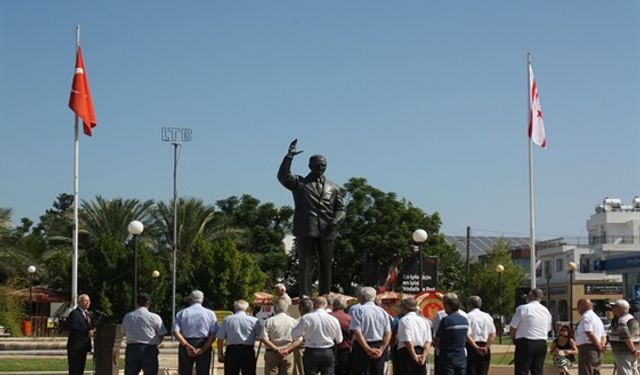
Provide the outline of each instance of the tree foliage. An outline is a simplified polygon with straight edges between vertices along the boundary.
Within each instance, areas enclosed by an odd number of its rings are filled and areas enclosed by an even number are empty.
[[[273,203],[262,203],[256,198],[249,195],[243,195],[239,198],[235,196],[215,202],[222,214],[233,228],[242,229],[245,237],[245,241],[237,241],[238,248],[241,252],[253,254],[259,266],[267,275],[266,281],[270,284],[264,287],[270,287],[276,282],[284,279],[287,269],[287,257],[282,240],[285,236],[285,232],[290,228],[291,218],[293,214],[293,209],[287,206],[278,209]]]
[[[340,235],[337,241],[335,254],[334,283],[339,285],[346,291],[351,291],[353,285],[378,283],[385,277],[388,267],[401,259],[415,256],[412,240],[412,232],[419,228],[424,229],[429,233],[429,237],[423,248],[425,256],[433,255],[439,257],[439,288],[446,290],[454,290],[459,287],[462,279],[462,261],[455,248],[444,241],[444,236],[439,233],[441,221],[437,213],[430,215],[403,199],[398,199],[395,193],[386,193],[368,184],[365,178],[352,178],[343,187],[347,212],[346,219],[340,228]]]
[[[270,288],[277,280],[295,284],[297,269],[295,252],[287,258],[282,240],[291,228],[293,209],[287,206],[279,207],[247,194],[219,200],[213,206],[195,198],[182,198],[178,200],[177,309],[186,304],[184,299],[192,289],[200,289],[205,293],[207,305],[214,308],[230,308],[234,300],[241,298],[251,300],[254,292]],[[132,241],[127,229],[129,222],[139,219],[144,225],[144,231],[138,238],[138,290],[152,294],[155,310],[160,312],[165,321],[170,321],[173,247],[173,202],[155,202],[120,198],[108,199],[98,196],[92,200],[82,202],[79,213],[79,292],[91,294],[93,306],[110,314],[118,321],[131,308],[134,255]],[[423,228],[430,234],[423,250],[425,256],[436,255],[440,260],[440,289],[455,290],[461,286],[463,264],[454,247],[446,244],[440,231],[441,221],[438,213],[428,214],[392,193],[382,191],[370,185],[362,178],[352,178],[343,187],[348,213],[336,243],[334,267],[334,283],[352,293],[354,285],[365,284],[374,285],[383,280],[389,266],[401,259],[415,256],[411,235],[415,229]],[[11,209],[0,209],[0,280],[13,279],[24,285],[25,279],[20,279],[29,264],[34,264],[38,269],[36,282],[61,290],[62,294],[70,295],[73,196],[61,193],[51,207],[44,213],[37,224],[25,218],[15,228],[11,224]],[[160,275],[154,279],[152,272],[158,270]]]
[[[486,253],[481,262],[472,264],[471,269],[471,280],[469,288],[469,295],[479,295],[483,300],[483,310],[493,314],[500,314],[504,316],[512,313],[515,307],[515,301],[514,297],[516,288],[520,286],[524,281],[524,270],[511,259],[509,240],[499,240],[490,251]],[[495,269],[497,265],[501,265],[505,268],[502,273],[501,288],[500,294],[499,276]]]

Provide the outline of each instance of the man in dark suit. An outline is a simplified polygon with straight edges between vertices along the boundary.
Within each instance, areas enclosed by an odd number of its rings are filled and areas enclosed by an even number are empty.
[[[292,191],[295,207],[293,226],[293,234],[296,238],[296,247],[299,257],[299,265],[298,282],[300,294],[311,296],[313,255],[317,252],[319,259],[319,294],[325,294],[330,291],[332,274],[332,268],[334,245],[337,234],[337,225],[344,220],[346,215],[344,203],[339,187],[324,176],[327,164],[326,159],[320,155],[312,155],[309,161],[310,173],[304,177],[291,174],[290,170],[293,157],[303,151],[296,151],[297,139],[290,144],[288,152],[281,164],[277,175],[278,179],[283,186]]]
[[[67,344],[67,350],[69,375],[82,375],[84,372],[87,354],[92,350],[91,339],[95,333],[91,318],[88,313],[88,309],[90,305],[90,299],[88,295],[83,294],[78,297],[77,304],[79,305],[69,315],[68,320],[69,334]]]

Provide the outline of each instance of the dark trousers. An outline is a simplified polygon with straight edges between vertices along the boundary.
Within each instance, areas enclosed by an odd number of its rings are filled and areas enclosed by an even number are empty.
[[[440,356],[435,354],[434,354],[433,358],[433,362],[434,374],[438,375],[439,373],[440,375]]]
[[[522,338],[516,340],[515,357],[515,375],[528,375],[529,371],[533,375],[543,375],[544,361],[547,350],[547,344],[546,340],[531,340]]]
[[[87,354],[87,350],[82,350],[78,351],[68,351],[67,354],[68,361],[69,375],[81,375],[84,373],[86,362]]]
[[[304,352],[303,359],[304,375],[315,375],[319,373],[323,375],[335,375],[335,357],[334,348],[319,349],[311,348],[306,348]]]
[[[335,375],[349,375],[350,373],[349,359],[350,355],[350,349],[346,348],[347,349],[337,349],[336,354],[336,360]]]
[[[243,375],[256,375],[256,360],[254,347],[249,345],[228,345],[225,352],[224,371],[224,375],[238,375],[242,372]]]
[[[384,371],[384,366],[387,360],[387,353],[385,352],[382,357],[375,359],[370,358],[368,354],[360,346],[356,340],[352,341],[351,366],[351,375],[383,375]],[[378,348],[381,344],[380,340],[376,342],[368,342],[368,345],[373,348]]]
[[[411,356],[408,350],[404,347],[396,352],[397,359],[394,362],[394,366],[397,366],[397,374],[410,375],[426,375],[426,365],[421,365],[416,362]],[[423,353],[423,348],[419,346],[414,346],[415,353],[419,355]],[[396,372],[395,367],[394,368],[394,373]]]
[[[441,350],[438,360],[438,369],[436,374],[441,375],[466,375],[466,369],[467,361],[463,351],[457,351],[453,353],[448,353]]]
[[[600,375],[603,355],[594,345],[590,344],[583,344],[578,347],[578,370],[579,374],[590,375]]]
[[[138,375],[142,369],[144,375],[156,375],[158,372],[158,349],[156,345],[134,344],[127,344],[125,352],[125,375]]]
[[[487,375],[489,370],[491,357],[490,352],[485,355],[480,355],[474,348],[467,344],[467,375]],[[476,342],[477,345],[481,347],[485,347],[487,343],[483,342]]]
[[[195,363],[196,375],[208,375],[210,371],[212,351],[210,347],[197,357],[190,357],[184,347],[180,346],[178,356],[179,361],[178,370],[179,375],[192,375],[192,370]],[[199,348],[205,344],[208,338],[185,338],[189,343],[196,348]]]
[[[296,237],[296,247],[299,257],[299,262],[298,283],[301,293],[311,297],[313,278],[313,263],[314,257],[317,253],[318,259],[319,295],[329,294],[332,280],[332,265],[335,240],[326,239],[314,237]]]

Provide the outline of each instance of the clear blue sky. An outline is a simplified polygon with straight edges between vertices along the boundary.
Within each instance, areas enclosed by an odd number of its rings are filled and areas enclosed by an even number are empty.
[[[357,175],[384,191],[393,191],[428,212],[440,212],[446,234],[463,234],[468,224],[476,235],[529,235],[526,117],[526,53],[532,52],[549,143],[547,151],[535,150],[538,238],[585,235],[585,221],[604,196],[621,197],[626,204],[640,191],[640,2],[636,1],[458,1],[184,1],[29,1],[7,0],[0,3],[0,206],[14,209],[14,220],[26,215],[36,221],[61,192],[72,192],[72,113],[67,106],[74,65],[75,24],[80,24],[84,58],[99,123],[92,138],[82,136],[80,144],[80,198],[115,197],[167,200],[172,196],[172,147],[159,139],[162,126],[192,127],[194,140],[183,147],[179,167],[179,195],[199,197],[208,203],[245,192],[278,205],[292,205],[291,195],[275,179],[276,170],[291,140],[297,137],[304,154],[294,161],[293,171],[305,175],[308,155],[322,153],[328,158],[328,177],[340,184]]]

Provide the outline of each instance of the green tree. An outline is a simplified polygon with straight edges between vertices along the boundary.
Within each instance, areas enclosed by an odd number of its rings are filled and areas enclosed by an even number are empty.
[[[102,235],[106,235],[124,243],[130,235],[127,229],[128,224],[133,220],[137,220],[141,222],[145,225],[145,232],[154,233],[152,216],[151,216],[153,201],[149,200],[142,202],[137,199],[129,199],[117,198],[109,200],[97,195],[94,201],[85,202],[83,200],[79,214],[81,226],[88,234],[91,240],[96,240]]]
[[[10,332],[12,336],[22,336],[20,325],[20,321],[25,317],[24,306],[19,299],[12,294],[17,286],[11,284],[6,284],[0,285],[0,325],[4,326],[6,330]]]
[[[516,288],[522,285],[524,281],[524,271],[521,266],[517,264],[511,259],[510,244],[509,240],[499,240],[493,247],[478,263],[472,264],[471,269],[471,277],[469,289],[469,295],[479,295],[483,300],[483,310],[493,314],[509,315],[514,311],[515,305],[514,297]],[[499,277],[495,267],[501,264],[504,268],[502,275],[502,292],[499,294]]]
[[[293,209],[287,206],[278,209],[273,203],[261,203],[256,197],[246,194],[239,197],[233,196],[226,199],[217,201],[216,205],[231,227],[244,230],[245,241],[237,241],[238,250],[249,253],[256,258],[258,265],[267,275],[267,288],[284,278],[287,270],[287,255],[282,241],[286,231],[290,228]]]
[[[104,233],[98,237],[79,259],[79,293],[88,293],[92,298],[92,303],[95,307],[108,313],[116,321],[120,321],[125,313],[132,308],[134,269],[134,254],[132,241],[123,242],[109,234]],[[138,241],[138,286],[139,292],[147,292],[152,295],[155,309],[167,311],[167,294],[168,290],[166,281],[170,279],[167,274],[164,259],[154,254],[144,241]],[[152,273],[155,269],[161,273],[158,279],[153,278]]]
[[[166,259],[156,248],[157,242],[157,229],[151,215],[153,204],[150,200],[142,202],[136,199],[115,198],[110,200],[97,196],[95,201],[83,202],[80,212],[81,227],[87,232],[87,242],[79,255],[79,273],[78,288],[80,293],[87,293],[91,295],[94,306],[110,314],[114,320],[120,320],[125,312],[132,307],[133,290],[134,253],[127,227],[132,220],[139,220],[145,225],[144,232],[138,239],[138,269],[139,291],[155,292],[155,307],[162,307],[167,293],[160,293],[162,286],[154,286],[151,274],[153,270],[158,270],[164,278]]]
[[[196,262],[191,263],[192,269],[188,271],[190,284],[187,290],[198,289],[203,291],[206,297],[206,304],[214,308],[219,308],[231,309],[233,301],[241,298],[251,301],[253,293],[262,289],[266,276],[260,269],[255,260],[248,254],[239,252],[234,242],[229,239],[214,240],[210,242],[198,237],[193,245],[193,253],[198,254]]]
[[[336,244],[334,267],[334,283],[343,287],[346,291],[350,291],[353,284],[370,284],[379,282],[385,277],[388,266],[401,259],[415,256],[411,238],[413,231],[419,228],[427,230],[429,237],[423,248],[425,256],[439,256],[439,288],[445,290],[456,290],[460,287],[463,276],[463,263],[455,248],[444,241],[444,236],[439,233],[441,221],[437,213],[430,215],[403,199],[398,199],[395,193],[386,193],[368,184],[365,178],[352,178],[342,187],[347,209],[346,221],[340,226],[340,234]]]

